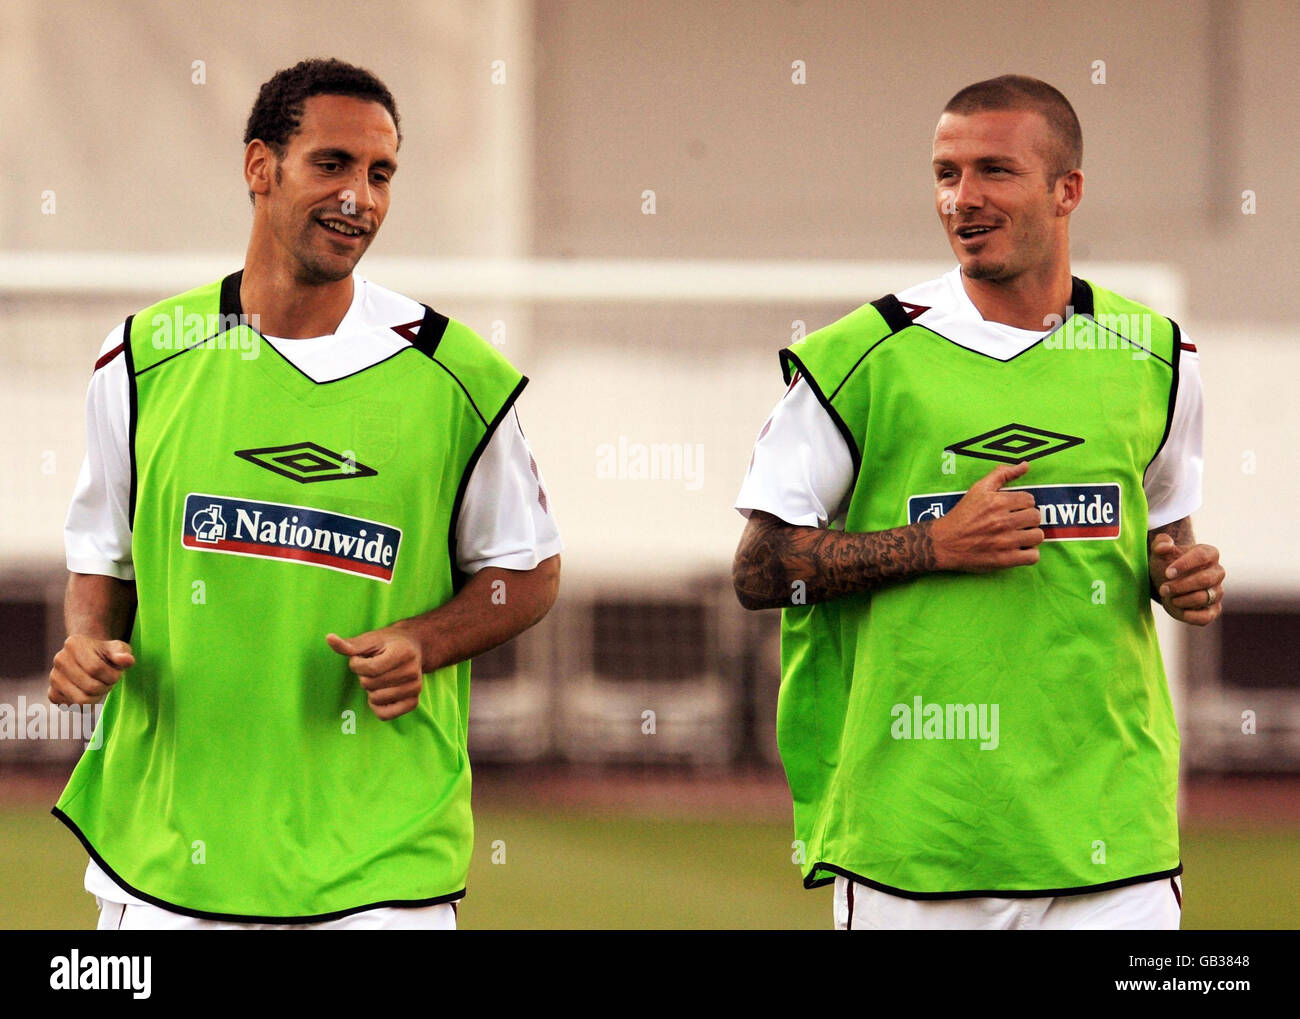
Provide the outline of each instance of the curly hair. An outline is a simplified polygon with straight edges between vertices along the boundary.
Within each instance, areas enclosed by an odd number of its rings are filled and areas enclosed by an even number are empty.
[[[248,119],[244,136],[244,144],[260,138],[280,159],[284,157],[289,140],[299,129],[306,99],[316,95],[342,95],[380,103],[392,117],[400,146],[402,138],[396,104],[388,88],[372,72],[337,59],[316,58],[302,61],[290,68],[280,70],[261,87]]]
[[[1025,76],[1008,74],[969,85],[956,93],[942,111],[961,115],[996,110],[1027,110],[1037,112],[1045,118],[1053,137],[1053,151],[1047,154],[1049,187],[1064,174],[1082,166],[1083,144],[1081,128],[1073,107],[1061,92],[1043,81]]]

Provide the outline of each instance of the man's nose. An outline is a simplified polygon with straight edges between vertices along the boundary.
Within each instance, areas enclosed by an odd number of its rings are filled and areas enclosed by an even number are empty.
[[[982,203],[982,194],[973,175],[969,174],[962,174],[956,184],[952,187],[954,203],[957,209],[977,207]]]
[[[342,189],[339,194],[340,203],[345,206],[350,202],[354,205],[356,212],[369,212],[373,207],[373,194],[367,176],[363,172]]]

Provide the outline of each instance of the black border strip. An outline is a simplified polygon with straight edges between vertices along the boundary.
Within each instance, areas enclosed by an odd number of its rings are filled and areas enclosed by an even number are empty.
[[[895,295],[891,293],[875,300],[870,303],[890,327],[892,333],[900,332],[914,323]]]
[[[136,438],[138,411],[138,398],[132,339],[132,327],[135,314],[127,316],[124,325],[124,361],[128,382],[128,405],[129,409],[128,442],[130,473],[128,508],[128,522],[133,532],[137,495],[137,471]]]
[[[243,321],[244,317],[241,299],[239,295],[243,269],[223,278],[219,306],[219,314],[222,327],[217,333],[154,363],[148,370],[155,368],[188,351],[204,345],[225,330],[224,325],[230,321],[238,321],[249,329],[289,367],[302,377],[317,386],[325,386],[346,380],[380,365],[412,348],[427,353],[419,343],[419,337],[426,333],[425,325],[441,321],[441,326],[431,331],[437,333],[437,339],[430,348],[435,350],[449,320],[426,305],[421,305],[426,311],[417,340],[408,347],[403,347],[383,358],[346,375],[323,381],[312,378],[283,354],[249,323]]]
[[[799,372],[810,387],[818,400],[827,412],[846,442],[852,457],[855,487],[861,466],[861,454],[856,440],[849,428],[820,388],[816,381],[796,354],[787,348],[780,351],[779,356],[787,382],[794,376],[790,369],[791,364]]]
[[[418,334],[412,345],[431,359],[434,359],[434,354],[444,335],[450,320],[427,305],[423,305],[425,313]]]
[[[1090,285],[1084,280],[1078,277],[1072,276],[1072,291],[1070,299],[1070,308],[1073,315],[1077,315],[1095,318],[1095,306],[1094,295]]]
[[[833,873],[886,893],[913,900],[954,900],[980,897],[1003,898],[1033,898],[1090,894],[1145,882],[1171,878],[1184,872],[1181,860],[1176,868],[1098,884],[1069,888],[1026,890],[1021,889],[1005,890],[975,890],[955,892],[914,892],[887,885],[864,877],[844,868],[820,861],[813,866],[803,883],[807,890],[833,883],[834,877],[814,878],[819,870]]]
[[[529,381],[526,376],[521,376],[520,380],[504,402],[492,421],[487,424],[485,432],[470,457],[461,476],[450,518],[448,536],[448,547],[454,591],[459,591],[469,579],[469,575],[463,574],[457,564],[455,541],[459,516],[469,481],[474,469],[499,425],[509,412]],[[454,380],[455,375],[446,369]]]
[[[435,358],[430,358],[431,362],[439,367],[460,387],[472,409],[486,427],[492,427],[481,411],[467,388],[451,368],[443,362]]]
[[[1181,331],[1175,320],[1168,319],[1172,328],[1172,353],[1170,392],[1168,400],[1165,428],[1159,443],[1143,472],[1143,478],[1164,447],[1171,432],[1180,380],[1179,366],[1181,359],[1180,349]]]
[[[1132,346],[1143,350],[1163,363],[1170,364],[1165,359],[1130,339],[1104,327],[1096,321],[1094,295],[1090,285],[1085,280],[1072,276],[1072,292],[1066,316],[1058,327],[1045,334],[1037,341],[1005,360],[967,346],[927,325],[922,325],[909,319],[907,324],[924,329],[933,335],[961,349],[1001,364],[1008,364],[1044,343],[1059,332],[1072,317],[1081,316],[1091,319],[1096,327],[1123,339]],[[900,304],[897,311],[907,317]],[[883,315],[885,310],[878,308]]]
[[[261,924],[308,924],[325,922],[377,908],[417,908],[451,902],[464,897],[465,889],[447,895],[423,899],[399,899],[385,900],[333,912],[299,917],[278,917],[211,912],[182,907],[139,890],[121,878],[102,858],[76,824],[56,806],[50,812],[68,827],[77,837],[96,864],[118,884],[133,895],[160,908],[183,915],[202,919]]]

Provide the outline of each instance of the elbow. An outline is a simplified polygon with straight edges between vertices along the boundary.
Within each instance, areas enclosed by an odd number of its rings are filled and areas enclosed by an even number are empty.
[[[754,611],[774,607],[780,601],[774,601],[770,592],[762,590],[758,583],[759,574],[752,565],[738,553],[733,563],[732,574],[733,589],[740,604],[745,610]]]

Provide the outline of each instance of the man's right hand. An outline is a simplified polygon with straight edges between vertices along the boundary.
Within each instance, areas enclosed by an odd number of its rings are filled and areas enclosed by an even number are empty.
[[[106,640],[78,634],[67,637],[62,649],[56,654],[50,674],[50,685],[47,696],[51,704],[92,704],[101,702],[115,683],[120,679],[123,671],[136,663],[129,644],[120,640]]]
[[[1031,494],[1023,491],[1011,492],[1002,491],[1002,486],[1028,472],[1030,464],[1023,462],[998,467],[975,483],[952,509],[932,525],[930,534],[934,544],[936,570],[978,573],[1037,563],[1039,559],[1038,545],[1044,540],[1040,513]]]

